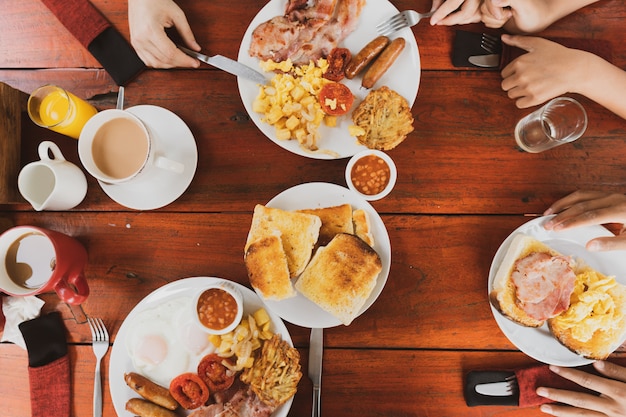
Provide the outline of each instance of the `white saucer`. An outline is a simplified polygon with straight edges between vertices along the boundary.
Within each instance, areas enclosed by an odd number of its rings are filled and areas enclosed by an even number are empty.
[[[154,174],[149,177],[142,177],[120,184],[109,184],[99,181],[100,186],[109,197],[121,205],[132,209],[143,210],[148,210],[160,208],[173,202],[188,188],[195,174],[198,159],[196,143],[192,133],[184,121],[172,112],[161,107],[150,105],[139,105],[125,109],[136,116],[144,122],[152,134],[156,135],[156,139],[164,154],[168,158],[183,164],[185,168],[183,173],[179,174],[163,169],[155,169]]]

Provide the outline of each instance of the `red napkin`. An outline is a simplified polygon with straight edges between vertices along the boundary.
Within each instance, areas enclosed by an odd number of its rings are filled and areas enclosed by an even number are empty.
[[[66,417],[70,416],[70,365],[69,356],[66,355],[44,366],[28,368],[30,384],[32,417]]]
[[[85,48],[102,32],[111,25],[107,20],[90,2],[83,0],[41,0],[53,13],[58,19]]]
[[[560,44],[568,48],[583,50],[594,54],[610,62],[612,59],[612,52],[610,42],[602,40],[596,39],[561,38],[560,38],[545,38]],[[502,48],[501,63],[500,67],[503,68],[516,58],[528,52],[527,51],[504,44],[502,44]]]
[[[519,389],[519,407],[521,408],[537,406],[546,403],[550,403],[555,401],[536,395],[536,388],[543,387],[555,388],[579,392],[594,393],[596,392],[584,388],[579,385],[560,376],[554,373],[550,370],[548,365],[541,365],[517,370],[515,372]]]
[[[72,35],[95,57],[118,85],[124,85],[133,79],[144,70],[145,66],[132,47],[126,40],[94,6],[88,0],[41,0],[47,6]]]

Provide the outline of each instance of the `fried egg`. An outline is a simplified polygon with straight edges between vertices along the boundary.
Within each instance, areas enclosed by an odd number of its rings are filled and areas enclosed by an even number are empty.
[[[164,302],[152,308],[142,311],[133,317],[129,327],[126,347],[136,372],[140,373],[154,382],[165,387],[169,387],[170,381],[176,376],[186,372],[196,371],[197,366],[201,358],[215,349],[209,341],[207,335],[192,321],[192,299],[188,297],[181,297]]]

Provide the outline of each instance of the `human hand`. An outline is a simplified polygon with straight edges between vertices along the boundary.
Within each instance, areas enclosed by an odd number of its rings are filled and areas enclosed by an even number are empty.
[[[575,227],[613,223],[626,224],[626,195],[622,194],[591,191],[577,191],[553,203],[544,213],[544,215],[558,214],[544,224],[544,228],[556,231]],[[623,229],[621,234],[614,237],[600,237],[590,240],[586,246],[589,251],[626,250],[626,234]]]
[[[483,23],[488,27],[497,28],[504,26],[509,31],[515,33],[534,33],[542,31],[560,17],[563,12],[559,10],[553,10],[555,6],[545,0],[484,0],[481,6],[481,14]]]
[[[156,68],[189,67],[199,67],[200,63],[178,49],[165,33],[165,28],[175,27],[188,47],[197,51],[201,49],[196,41],[183,11],[171,0],[128,0],[128,14],[131,42],[137,53],[146,65]]]
[[[484,0],[480,7],[481,19],[485,26],[491,28],[499,28],[505,25],[514,14],[510,8],[509,0]]]
[[[560,417],[581,416],[600,416],[617,417],[626,415],[626,368],[605,361],[596,361],[593,366],[599,372],[608,378],[589,374],[580,370],[550,366],[553,372],[584,387],[600,393],[600,396],[586,393],[581,393],[551,388],[541,387],[535,392],[539,395],[567,405],[547,404],[541,405],[540,410],[545,413]]]
[[[505,44],[529,51],[511,62],[501,71],[502,81],[501,86],[511,99],[515,99],[515,103],[518,108],[525,108],[537,105],[553,98],[569,92],[576,92],[588,80],[588,63],[592,54],[579,50],[567,48],[557,43],[542,38],[523,36],[502,35],[502,40]]]
[[[431,10],[436,10],[430,21],[431,25],[451,25],[476,23],[481,21],[480,8],[481,0],[433,0],[433,2]]]

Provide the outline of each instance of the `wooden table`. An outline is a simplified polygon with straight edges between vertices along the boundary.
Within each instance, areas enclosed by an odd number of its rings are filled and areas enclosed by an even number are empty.
[[[413,29],[419,45],[422,69],[419,91],[413,110],[415,131],[397,148],[389,152],[398,165],[398,185],[387,198],[373,203],[388,229],[393,250],[390,277],[378,301],[351,325],[327,329],[323,367],[322,410],[325,416],[540,416],[540,411],[507,407],[466,407],[462,393],[464,374],[474,369],[509,369],[537,363],[521,352],[499,331],[487,301],[487,280],[490,264],[499,245],[511,232],[559,198],[577,189],[626,191],[626,122],[585,98],[579,97],[590,117],[586,135],[576,143],[534,156],[516,148],[512,131],[517,120],[531,110],[519,110],[500,88],[499,72],[453,67],[450,58],[455,29],[483,31],[481,24],[460,27],[432,27],[424,21]],[[146,295],[165,284],[187,276],[220,276],[249,286],[241,256],[255,203],[264,203],[283,190],[302,182],[322,181],[344,185],[345,160],[320,161],[290,154],[264,137],[248,117],[240,99],[234,76],[204,66],[201,70],[148,70],[126,87],[126,105],[153,104],[172,110],[188,124],[197,142],[200,164],[190,187],[179,199],[162,209],[140,212],[122,207],[110,199],[91,177],[85,202],[69,212],[35,212],[25,203],[2,205],[0,215],[17,225],[36,225],[64,232],[77,238],[89,251],[88,277],[92,295],[78,309],[59,302],[55,294],[46,294],[44,311],[60,310],[68,330],[72,368],[72,416],[91,415],[94,362],[86,316],[102,317],[114,339],[126,315]],[[58,83],[102,109],[114,107],[117,88],[111,79],[38,0],[0,1],[0,80],[27,93],[45,83]],[[247,0],[241,4],[225,0],[198,1],[180,0],[201,46],[235,58],[244,30],[265,1]],[[619,0],[605,0],[580,11],[551,26],[545,36],[597,39],[611,42],[614,63],[625,68],[626,9]],[[0,344],[0,415],[15,417],[30,415],[26,352],[11,343]],[[311,383],[306,376],[309,329],[287,325],[300,354],[304,373],[289,416],[305,416],[311,412]],[[36,145],[45,138],[58,142],[68,159],[78,163],[75,141],[35,127],[25,117],[21,165],[36,159]],[[126,2],[121,0],[92,1],[128,39]],[[104,360],[104,416],[115,416],[107,380],[110,349]],[[394,0],[399,9],[428,9],[427,1]],[[624,349],[612,356],[624,363]]]

